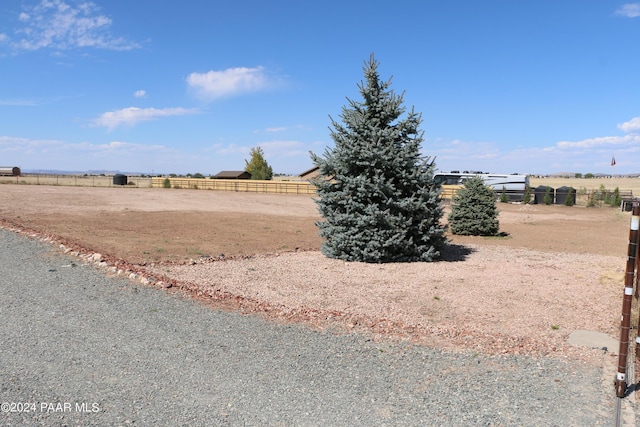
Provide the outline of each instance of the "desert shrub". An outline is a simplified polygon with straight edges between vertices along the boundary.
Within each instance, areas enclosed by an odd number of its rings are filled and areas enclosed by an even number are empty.
[[[499,234],[499,222],[497,218],[498,214],[496,203],[495,194],[492,188],[484,184],[483,180],[479,177],[473,177],[465,182],[464,186],[458,190],[452,201],[451,212],[448,217],[450,230],[453,234],[464,235],[470,235],[491,236]]]
[[[165,178],[163,181],[163,188],[171,188],[171,183],[169,178]]]

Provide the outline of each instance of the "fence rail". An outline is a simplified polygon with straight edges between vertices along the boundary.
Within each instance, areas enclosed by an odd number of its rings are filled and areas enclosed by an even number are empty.
[[[67,174],[63,175],[47,174],[27,174],[23,173],[22,175],[11,177],[6,176],[0,177],[0,184],[6,184],[10,183],[15,184],[40,185],[73,186],[104,187],[121,187],[121,185],[113,185],[113,176],[101,175],[77,175]],[[127,185],[130,186],[144,188],[151,188],[151,177],[129,176]]]
[[[295,194],[312,195],[316,194],[316,188],[308,182],[279,181],[265,180],[236,180],[214,179],[178,178],[171,178],[153,177],[152,182],[152,188],[175,188],[196,189],[226,191],[244,192],[267,193]]]
[[[315,186],[307,181],[253,180],[238,180],[150,177],[128,176],[127,187],[148,188],[166,188],[203,189],[223,191],[311,195],[317,195]],[[72,175],[36,174],[24,173],[19,176],[0,176],[0,184],[54,185],[61,186],[118,187],[123,187],[117,184],[113,185],[113,176],[105,175]],[[607,203],[614,197],[614,190],[588,189],[583,187],[576,190],[574,201],[576,205],[587,206],[591,205],[600,206]],[[631,202],[639,201],[634,196],[632,190],[619,190],[618,195],[623,201],[621,208],[629,207]],[[449,203],[457,191],[457,186],[443,186],[441,196],[442,200]],[[501,196],[498,191],[497,197]],[[532,198],[534,196],[532,187]]]

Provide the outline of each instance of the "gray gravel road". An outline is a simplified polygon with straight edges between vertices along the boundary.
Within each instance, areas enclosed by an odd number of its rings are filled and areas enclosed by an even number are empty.
[[[604,387],[602,369],[547,359],[451,354],[420,346],[398,343],[375,343],[360,335],[336,335],[296,326],[272,324],[258,318],[219,311],[169,293],[135,284],[127,279],[108,277],[97,269],[53,250],[49,245],[0,229],[0,403],[0,425],[113,425],[348,426],[406,425],[415,426],[554,426],[581,426],[612,425],[614,410],[613,386]]]

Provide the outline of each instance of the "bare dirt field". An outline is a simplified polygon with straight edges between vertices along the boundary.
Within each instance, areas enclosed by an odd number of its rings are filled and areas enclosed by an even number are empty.
[[[165,189],[59,187],[55,186],[1,185],[0,190],[0,225],[48,237],[84,253],[100,252],[111,264],[173,285],[174,289],[215,305],[264,315],[274,320],[306,322],[317,327],[365,331],[377,336],[401,337],[442,347],[495,354],[504,353],[534,354],[587,359],[602,356],[602,350],[571,347],[565,341],[574,330],[593,330],[618,338],[630,214],[614,208],[593,208],[558,206],[498,204],[500,227],[505,236],[493,238],[449,236],[450,244],[440,262],[426,263],[363,264],[327,259],[318,250],[321,243],[314,222],[320,220],[312,197],[304,196]]]

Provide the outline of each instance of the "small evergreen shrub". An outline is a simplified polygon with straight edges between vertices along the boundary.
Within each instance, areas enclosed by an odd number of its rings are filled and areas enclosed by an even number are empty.
[[[553,202],[553,197],[551,194],[551,189],[552,188],[548,187],[545,192],[544,199],[544,204],[547,205],[551,205]]]
[[[163,188],[171,188],[171,183],[169,178],[165,178],[163,181]]]
[[[599,202],[603,202],[608,203],[608,193],[605,188],[604,184],[601,184],[596,194],[596,198]]]
[[[532,192],[530,187],[528,186],[527,185],[523,198],[523,202],[526,204],[530,204],[532,200]]]
[[[483,180],[479,177],[473,177],[465,182],[464,186],[458,190],[452,201],[451,212],[448,217],[450,230],[453,234],[462,235],[493,236],[498,235],[499,229],[498,212],[496,206],[495,194],[492,188],[484,184]]]
[[[566,207],[567,206],[573,206],[575,205],[575,201],[576,193],[572,187],[570,187],[564,203]]]
[[[611,195],[609,192],[608,195],[606,202],[606,203],[613,207],[617,207],[621,205],[622,201],[622,197],[620,195],[619,189],[620,188],[616,187]]]
[[[503,186],[500,198],[500,202],[503,203],[508,203],[509,201],[508,195],[506,194],[506,190],[504,186]]]

